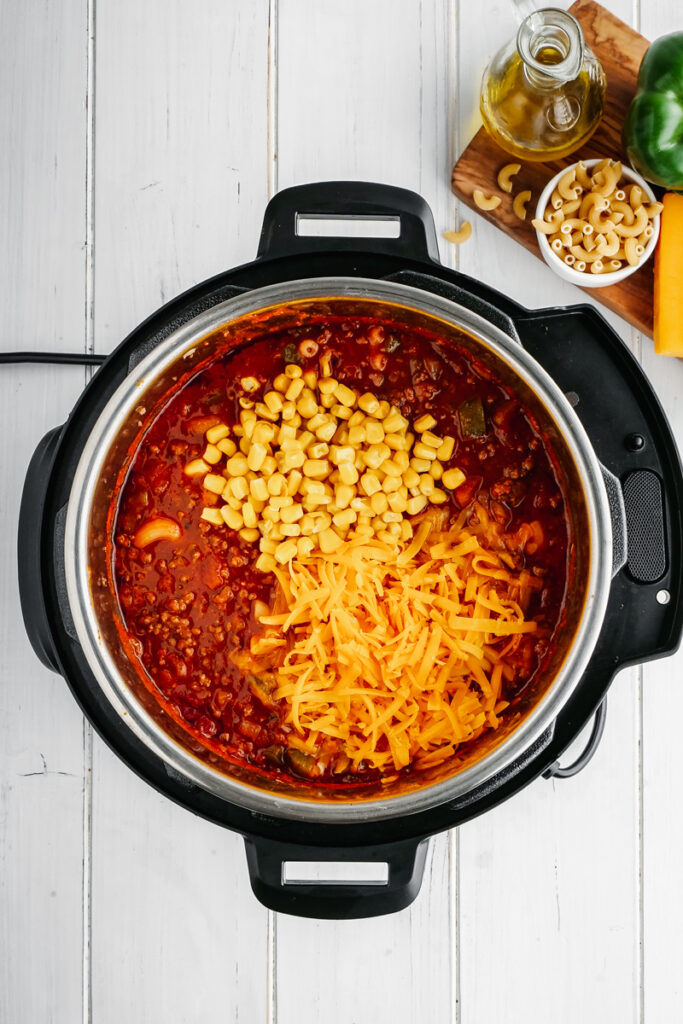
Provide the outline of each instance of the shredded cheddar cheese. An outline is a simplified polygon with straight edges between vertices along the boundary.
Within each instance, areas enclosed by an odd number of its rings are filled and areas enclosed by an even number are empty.
[[[314,755],[321,742],[336,741],[354,769],[361,765],[390,773],[411,764],[424,769],[451,757],[458,745],[498,725],[498,716],[507,704],[501,697],[503,680],[513,676],[508,657],[523,634],[535,632],[537,623],[525,619],[524,611],[531,592],[542,584],[526,570],[516,571],[506,564],[505,554],[484,546],[487,520],[466,527],[464,513],[449,531],[436,531],[429,515],[416,522],[414,536],[397,554],[395,545],[376,537],[354,537],[333,551],[296,559],[277,570],[278,596],[273,612],[259,618],[264,627],[279,629],[287,640],[287,651],[276,670],[277,686],[274,696],[287,704],[287,717],[300,750]]]

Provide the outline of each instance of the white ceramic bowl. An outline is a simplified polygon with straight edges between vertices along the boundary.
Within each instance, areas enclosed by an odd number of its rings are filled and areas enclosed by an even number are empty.
[[[660,226],[660,215],[652,219],[654,232],[647,245],[640,261],[637,265],[626,265],[615,271],[601,274],[593,274],[589,271],[577,271],[563,262],[552,249],[546,235],[536,230],[540,251],[546,263],[558,276],[571,283],[583,288],[601,288],[620,282],[641,268],[653,253],[659,236]],[[542,220],[551,196],[559,181],[569,168],[565,167],[550,180],[541,194],[536,209],[535,218]],[[650,186],[637,172],[627,165],[622,164],[622,178],[631,183],[639,185],[651,203],[657,199]],[[601,161],[597,159],[585,161],[586,167],[590,169]]]

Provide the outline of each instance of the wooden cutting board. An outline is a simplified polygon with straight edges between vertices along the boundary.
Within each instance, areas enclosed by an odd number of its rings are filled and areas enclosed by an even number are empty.
[[[581,159],[610,156],[626,160],[621,138],[621,129],[636,86],[637,75],[641,61],[650,42],[593,0],[578,0],[569,9],[581,24],[587,42],[603,65],[607,79],[606,105],[603,117],[595,133],[587,143],[565,159],[546,163],[523,163],[521,171],[513,178],[513,195],[502,193],[497,186],[497,172],[507,163],[518,160],[502,151],[482,127],[454,166],[452,177],[452,189],[458,198],[541,259],[535,232],[530,223],[538,198],[546,183],[562,167]],[[651,337],[653,333],[653,261],[652,257],[643,267],[619,284],[588,291],[592,297],[620,315],[638,329]],[[472,196],[476,188],[488,194],[501,195],[503,201],[497,210],[486,212],[475,206]],[[530,188],[533,197],[527,205],[527,221],[521,221],[513,214],[512,201],[514,193]]]

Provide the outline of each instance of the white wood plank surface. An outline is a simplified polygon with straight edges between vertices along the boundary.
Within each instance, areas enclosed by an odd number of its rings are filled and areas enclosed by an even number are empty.
[[[16,583],[15,529],[24,470],[37,439],[66,416],[85,378],[78,369],[0,366],[0,418],[4,478],[0,494],[0,631],[4,652],[0,674],[0,1024],[239,1021],[255,1024],[375,1023],[514,1024],[659,1024],[680,1019],[683,885],[677,859],[683,831],[676,809],[683,767],[675,710],[683,656],[620,674],[611,692],[604,744],[590,768],[574,781],[535,784],[495,811],[432,843],[422,892],[412,908],[390,918],[349,923],[307,921],[267,913],[251,896],[241,839],[183,811],[142,783],[90,733],[64,683],[38,665],[23,634]],[[2,348],[111,349],[154,308],[199,280],[254,256],[265,203],[273,190],[306,181],[348,177],[402,185],[419,191],[431,205],[439,234],[454,224],[457,209],[449,188],[450,164],[478,126],[478,83],[487,58],[516,28],[510,4],[501,0],[206,0],[191,6],[176,0],[70,0],[47,6],[7,0],[0,8],[0,341]],[[441,240],[443,260],[535,307],[587,300],[479,218],[471,241],[457,253]],[[661,359],[615,315],[607,318],[642,360],[682,441],[683,362]],[[607,6],[651,38],[683,27],[680,0],[607,0]]]
[[[0,371],[0,443],[2,474],[0,493],[0,917],[0,1021],[6,1024],[81,1020],[83,963],[83,796],[84,774],[82,717],[63,680],[39,665],[25,635],[18,599],[16,531],[21,490],[28,460],[42,434],[65,419],[84,382],[83,369],[1,366]],[[7,2],[0,7],[0,348],[82,349],[85,341],[84,298],[86,7],[82,0],[65,0],[64,4],[44,6]]]
[[[666,712],[678,698],[683,674],[683,650],[673,658],[643,666],[642,779],[642,810],[641,833],[643,872],[642,902],[643,938],[643,1014],[646,1021],[674,1020],[680,1013],[683,988],[680,965],[683,954],[681,915],[683,908],[683,883],[677,855],[683,841],[683,818],[678,812],[683,766],[683,752],[675,715]],[[655,356],[651,342],[643,339],[643,364],[654,385],[679,442],[683,446],[683,361]],[[655,39],[674,30],[683,31],[683,11],[678,0],[660,0],[640,5],[639,30],[649,38]]]
[[[150,311],[194,283],[255,256],[260,223],[268,195],[268,2],[214,0],[198,4],[128,1],[98,4],[95,39],[94,249],[95,253],[94,337],[97,350],[110,350]],[[92,1016],[95,1024],[141,1021],[195,1022],[201,1018],[250,1023],[267,1015],[267,913],[251,897],[242,839],[192,816],[145,786],[95,738],[93,752],[92,836]]]

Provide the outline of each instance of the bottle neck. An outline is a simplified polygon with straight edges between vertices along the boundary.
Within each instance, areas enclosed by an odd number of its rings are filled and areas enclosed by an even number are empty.
[[[549,8],[535,12],[523,20],[517,35],[517,47],[529,82],[539,89],[550,90],[576,79],[583,63],[584,49],[583,33],[578,23],[571,15],[556,9]]]

